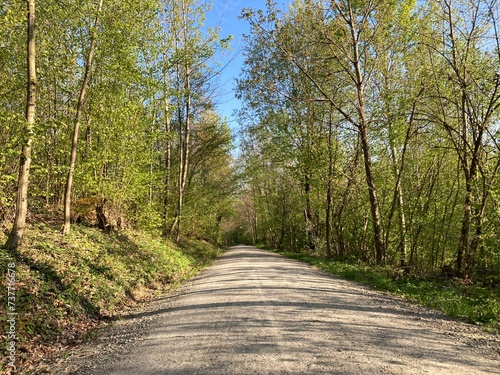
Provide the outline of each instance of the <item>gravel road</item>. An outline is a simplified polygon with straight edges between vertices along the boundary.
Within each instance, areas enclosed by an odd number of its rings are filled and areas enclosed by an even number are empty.
[[[500,374],[500,339],[483,332],[477,327],[452,320],[404,301],[339,278],[333,277],[298,262],[251,247],[238,246],[232,248],[209,268],[171,295],[167,295],[106,329],[97,339],[75,351],[69,359],[61,360],[51,368],[51,373],[69,374],[120,375],[201,374],[205,375],[294,374]]]

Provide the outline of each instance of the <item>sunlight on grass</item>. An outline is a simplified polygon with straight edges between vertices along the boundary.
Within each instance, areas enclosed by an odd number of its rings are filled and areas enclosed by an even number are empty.
[[[5,273],[9,263],[15,263],[17,288],[16,307],[19,317],[17,324],[19,361],[29,359],[31,350],[34,346],[43,347],[57,346],[62,347],[86,339],[100,319],[116,317],[124,313],[128,307],[149,299],[169,289],[195,274],[221,254],[220,249],[201,241],[187,241],[178,246],[163,238],[132,231],[117,233],[105,233],[96,229],[74,225],[70,234],[63,237],[58,229],[39,224],[26,232],[23,244],[16,254],[9,255],[5,250],[0,251],[0,264]],[[1,304],[0,313],[6,317],[6,304]],[[6,288],[6,277],[2,278],[2,290]],[[0,370],[6,364],[0,361]]]
[[[429,308],[439,310],[452,317],[459,318],[475,324],[480,324],[487,330],[498,333],[500,332],[500,293],[499,289],[484,287],[479,284],[462,284],[460,280],[435,277],[431,278],[420,278],[402,275],[395,273],[389,268],[377,266],[371,267],[359,262],[355,263],[348,263],[300,253],[286,252],[279,252],[284,256],[304,262],[335,275],[373,287],[378,290],[391,293],[405,298],[410,301],[421,304]]]

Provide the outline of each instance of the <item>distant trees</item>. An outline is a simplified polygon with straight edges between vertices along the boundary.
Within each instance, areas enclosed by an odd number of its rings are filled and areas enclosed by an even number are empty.
[[[21,164],[29,160],[26,146],[31,146],[32,164],[22,168],[30,172],[31,188],[22,202],[30,201],[29,217],[63,223],[63,232],[68,233],[72,221],[90,219],[90,223],[105,229],[133,226],[151,230],[164,230],[165,235],[178,239],[187,234],[213,240],[220,240],[220,218],[229,211],[232,197],[233,162],[231,158],[232,137],[227,125],[215,111],[213,81],[217,74],[216,55],[228,48],[230,38],[220,38],[217,30],[204,29],[203,22],[208,6],[187,0],[181,2],[149,0],[134,2],[110,0],[80,3],[47,1],[37,14],[37,81],[34,66],[26,71],[26,44],[25,19],[26,11],[17,2],[8,0],[0,11],[2,48],[0,52],[0,140],[9,150],[0,154],[0,225],[10,230],[14,217],[14,192],[28,185],[19,182],[16,187],[17,154],[10,150],[24,148]],[[25,81],[30,83],[28,112],[21,117],[27,101],[21,92]],[[9,240],[9,247],[15,248],[21,239],[18,233],[19,240]],[[35,83],[37,114],[33,116]],[[14,227],[13,234],[20,231]]]
[[[209,118],[217,124],[221,124],[221,119],[216,116],[213,110],[212,95],[213,78],[217,75],[215,56],[227,49],[230,38],[220,38],[217,30],[209,29],[202,33],[207,5],[191,0],[163,1],[163,18],[165,27],[165,39],[169,43],[164,43],[161,57],[163,61],[163,94],[166,107],[163,121],[167,133],[165,158],[167,166],[172,166],[173,157],[177,157],[176,181],[172,181],[172,168],[167,167],[165,171],[165,199],[163,231],[165,235],[171,235],[178,241],[181,234],[187,190],[192,181],[190,177],[194,166],[191,160],[195,141],[194,135],[204,126],[211,127],[205,121]],[[231,141],[225,138],[219,145],[224,150]],[[177,144],[177,150],[172,149],[173,144]],[[170,206],[175,200],[175,207]]]
[[[240,114],[246,135],[243,145],[248,193],[255,217],[246,226],[257,241],[273,246],[323,251],[332,256],[357,258],[369,262],[410,265],[416,273],[453,266],[456,276],[470,278],[477,268],[499,267],[498,228],[498,173],[500,158],[498,146],[499,94],[499,67],[498,5],[495,1],[461,0],[418,3],[410,0],[360,1],[341,0],[329,2],[296,0],[287,12],[280,11],[271,3],[267,12],[246,11],[243,16],[252,24],[243,76],[238,83],[238,91],[245,104]],[[304,212],[305,221],[299,222],[300,212]],[[260,231],[256,223],[267,222]]]

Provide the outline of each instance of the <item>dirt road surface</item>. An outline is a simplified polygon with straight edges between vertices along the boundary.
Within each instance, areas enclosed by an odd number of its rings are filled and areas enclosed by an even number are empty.
[[[160,299],[143,310],[127,317],[102,334],[99,338],[53,368],[51,372],[64,374],[127,375],[147,375],[174,374],[183,375],[316,374],[500,374],[500,342],[497,336],[486,334],[474,326],[458,322],[354,283],[327,275],[306,265],[251,247],[240,246],[232,248],[209,268],[172,295]]]

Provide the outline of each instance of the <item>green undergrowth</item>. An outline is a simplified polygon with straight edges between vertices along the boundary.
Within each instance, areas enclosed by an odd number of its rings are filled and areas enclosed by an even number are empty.
[[[307,263],[329,273],[373,287],[378,290],[391,293],[405,298],[410,301],[443,312],[448,316],[461,319],[471,323],[481,325],[487,330],[494,333],[500,333],[500,291],[498,287],[485,287],[479,283],[465,283],[461,280],[437,277],[421,277],[409,276],[388,267],[372,266],[361,263],[349,263],[342,261],[332,260],[322,257],[299,253],[279,252],[284,256]]]
[[[74,225],[70,234],[63,237],[58,229],[42,224],[30,227],[27,231],[22,245],[16,253],[12,254],[0,248],[0,263],[3,271],[0,309],[2,317],[7,317],[7,270],[14,265],[16,294],[15,306],[17,314],[15,328],[17,338],[16,347],[16,360],[26,373],[40,360],[54,351],[82,341],[95,334],[95,328],[100,322],[118,317],[139,302],[146,301],[191,277],[222,253],[219,249],[204,241],[187,240],[178,245],[159,237],[135,231],[115,233],[105,233],[96,229]],[[0,373],[6,369],[6,358],[2,355]],[[3,344],[7,341],[6,330],[2,332]],[[4,319],[3,326],[9,328]],[[6,238],[0,238],[2,244]]]

